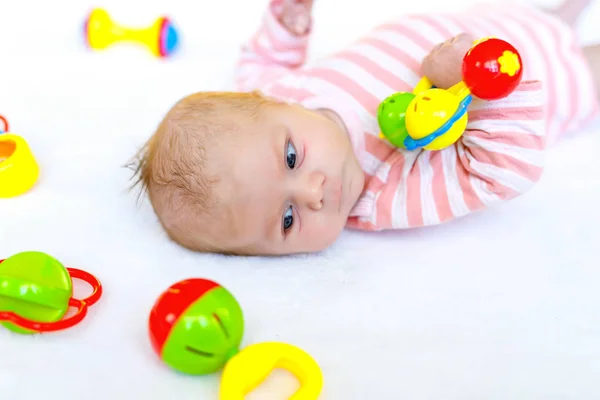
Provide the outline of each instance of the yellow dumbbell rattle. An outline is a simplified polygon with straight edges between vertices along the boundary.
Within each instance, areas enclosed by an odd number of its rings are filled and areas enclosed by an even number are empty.
[[[116,24],[105,10],[100,8],[95,8],[91,12],[85,22],[84,33],[88,45],[91,49],[98,50],[102,50],[120,41],[126,41],[139,43],[146,46],[155,56],[163,58],[170,56],[177,49],[178,43],[178,33],[171,20],[166,17],[158,17],[151,26],[144,28],[134,28],[126,27]]]

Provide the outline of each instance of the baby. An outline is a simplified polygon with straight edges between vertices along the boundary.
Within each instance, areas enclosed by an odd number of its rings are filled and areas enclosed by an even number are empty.
[[[183,246],[196,251],[251,255],[275,255],[319,251],[333,244],[344,228],[368,230],[401,229],[438,224],[470,214],[526,193],[542,176],[545,149],[564,134],[580,128],[597,114],[600,79],[600,46],[579,48],[574,32],[577,19],[590,0],[566,0],[557,10],[545,11],[515,3],[484,4],[461,14],[411,16],[382,25],[344,50],[309,65],[304,65],[312,23],[312,0],[272,0],[260,29],[242,49],[236,80],[239,92],[199,92],[183,98],[172,107],[135,160],[136,182],[146,191],[159,220],[171,239]],[[469,107],[469,123],[463,136],[454,145],[439,151],[396,149],[378,135],[377,107],[384,98],[398,91],[411,91],[424,74],[438,87],[448,88],[461,80],[461,60],[477,38],[496,36],[516,46],[524,60],[524,78],[513,94],[503,100],[485,101],[475,98]]]

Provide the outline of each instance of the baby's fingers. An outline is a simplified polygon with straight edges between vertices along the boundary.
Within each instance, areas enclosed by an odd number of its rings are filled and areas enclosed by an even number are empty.
[[[473,45],[475,41],[475,37],[469,33],[462,33],[451,39],[450,43],[453,48],[458,52],[462,54],[466,54]]]

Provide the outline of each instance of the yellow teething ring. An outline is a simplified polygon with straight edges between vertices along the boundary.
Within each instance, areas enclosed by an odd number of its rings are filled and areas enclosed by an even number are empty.
[[[17,135],[9,133],[0,134],[0,198],[6,198],[18,196],[28,191],[37,181],[39,174],[39,167],[26,141],[21,137]]]
[[[261,384],[274,369],[281,368],[293,374],[298,380],[300,384],[298,391],[291,396],[288,400],[315,400],[319,397],[323,384],[323,376],[318,364],[310,355],[303,350],[290,344],[278,342],[265,342],[251,345],[243,349],[228,362],[223,370],[219,395],[219,400],[243,400],[247,395]]]

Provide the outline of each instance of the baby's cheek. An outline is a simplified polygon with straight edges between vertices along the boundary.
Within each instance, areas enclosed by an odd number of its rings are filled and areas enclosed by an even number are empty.
[[[337,141],[333,138],[329,132],[316,132],[315,137],[311,138],[312,140],[306,142],[306,160],[312,164],[312,162],[317,169],[323,169],[323,166],[330,162],[335,155],[336,151],[335,150],[337,147],[339,150],[339,145],[336,145]]]
[[[325,138],[326,138],[322,144],[325,153],[330,160],[338,160],[342,159],[346,155],[349,150],[352,150],[352,142],[350,138],[346,132],[341,130],[331,131],[326,133]]]
[[[345,218],[333,213],[322,211],[310,221],[308,221],[309,225],[302,232],[306,243],[315,251],[321,250],[326,248],[335,242],[340,235],[345,225]]]

